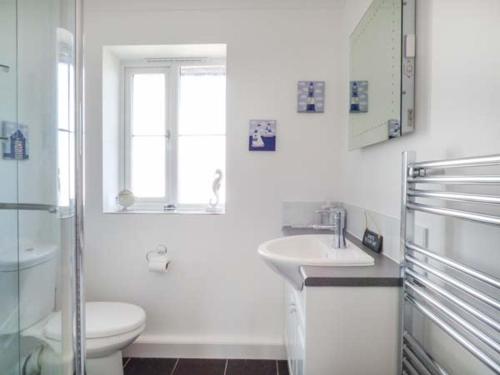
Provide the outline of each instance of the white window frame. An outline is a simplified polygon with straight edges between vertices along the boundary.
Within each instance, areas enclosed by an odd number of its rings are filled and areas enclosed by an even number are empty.
[[[68,148],[65,156],[68,158],[68,167],[67,174],[68,190],[67,192],[69,200],[62,206],[58,204],[58,213],[60,218],[70,217],[74,214],[75,200],[75,183],[74,178],[75,168],[74,164],[75,142],[75,130],[74,119],[72,116],[74,112],[74,103],[72,99],[74,99],[74,93],[72,97],[72,90],[74,87],[74,65],[69,61],[62,59],[60,59],[57,64],[58,74],[59,79],[59,68],[61,64],[64,64],[68,69],[66,85],[67,90],[69,107],[67,110],[69,116],[67,120],[66,128],[62,127],[62,124],[58,123],[57,126],[57,137],[59,143],[59,135],[68,135]],[[61,166],[58,165],[57,170],[58,194],[61,194]],[[58,83],[58,90],[59,88],[59,81]]]
[[[59,143],[59,136],[63,134],[68,135],[68,148],[67,152],[68,164],[67,176],[69,185],[68,197],[69,197],[67,204],[60,206],[59,198],[61,183],[61,172],[59,162],[57,166],[57,185],[58,195],[57,199],[58,209],[58,218],[65,218],[74,216],[75,210],[75,159],[76,148],[75,139],[75,119],[74,115],[75,101],[75,72],[73,52],[74,44],[72,35],[68,30],[61,28],[57,28],[57,62],[56,66],[57,72],[57,98],[59,95],[59,91],[60,86],[59,77],[59,72],[60,64],[66,65],[68,70],[67,76],[64,82],[66,85],[66,92],[68,96],[68,115],[66,127],[59,123],[59,116],[57,116],[57,138]],[[56,104],[59,105],[59,97]],[[61,109],[57,108],[58,113]]]
[[[179,204],[177,191],[178,173],[177,169],[178,161],[178,134],[177,130],[178,124],[180,68],[187,66],[203,67],[210,66],[226,66],[225,59],[210,59],[202,62],[183,61],[164,63],[150,63],[142,61],[122,61],[122,110],[123,116],[122,127],[120,167],[122,186],[131,190],[131,152],[132,127],[131,120],[133,84],[133,74],[142,73],[164,73],[166,89],[165,124],[165,150],[166,154],[165,173],[165,196],[153,198],[143,197],[136,197],[132,210],[142,210],[165,211],[166,205],[175,205],[175,211],[179,212],[186,211],[205,211],[209,202],[196,204]]]
[[[146,197],[136,197],[137,206],[147,206],[151,207],[157,205],[162,202],[166,202],[171,193],[170,185],[172,184],[169,177],[171,176],[170,156],[171,152],[170,147],[171,143],[169,139],[172,135],[170,130],[171,124],[170,118],[172,111],[171,109],[170,96],[171,67],[167,66],[161,67],[139,66],[124,66],[124,117],[123,142],[123,158],[122,163],[124,163],[123,174],[123,182],[126,189],[131,189],[131,159],[132,149],[131,145],[132,135],[132,110],[133,78],[134,74],[149,73],[149,74],[162,73],[165,75],[165,98],[166,102],[165,111],[165,150],[166,154],[165,173],[165,194],[161,197],[150,198]]]

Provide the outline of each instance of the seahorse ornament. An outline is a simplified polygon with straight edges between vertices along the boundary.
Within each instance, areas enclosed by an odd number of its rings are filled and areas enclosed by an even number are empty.
[[[223,172],[219,169],[218,168],[215,172],[215,178],[212,185],[212,189],[214,196],[214,197],[209,200],[209,208],[211,209],[215,209],[218,207],[220,198],[219,197],[219,191],[221,186],[221,182],[223,177]]]

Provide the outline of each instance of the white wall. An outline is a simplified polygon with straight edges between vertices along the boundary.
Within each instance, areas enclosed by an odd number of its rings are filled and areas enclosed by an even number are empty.
[[[274,355],[281,342],[282,328],[281,313],[282,283],[256,256],[258,242],[280,235],[280,201],[319,200],[329,198],[398,218],[400,206],[400,160],[402,150],[416,150],[419,159],[447,158],[498,152],[500,136],[500,50],[493,45],[500,36],[500,3],[496,0],[422,0],[417,3],[416,133],[362,150],[347,151],[348,96],[348,36],[371,0],[349,0],[342,12],[319,0],[305,4],[299,1],[184,1],[106,1],[88,0],[86,4],[87,80],[87,295],[89,299],[120,300],[141,304],[148,312],[148,327],[142,342],[166,343],[164,354],[180,348],[182,354],[227,355],[232,344],[241,356]],[[102,45],[166,43],[228,43],[228,208],[225,216],[102,215],[102,97]],[[431,246],[439,246],[446,254],[461,239],[468,241],[453,254],[492,274],[498,261],[497,248],[484,238],[496,239],[498,233],[468,225],[421,219],[421,224],[430,226]],[[256,117],[269,117],[278,119],[278,151],[273,154],[252,154],[247,151],[247,121]],[[295,110],[296,82],[300,79],[327,80],[327,106],[325,115],[298,115]],[[148,274],[143,253],[160,242],[168,244],[173,262],[167,275]],[[466,354],[461,353],[454,366],[479,366]],[[480,241],[480,255],[463,250]],[[427,330],[427,338],[439,336],[439,331]],[[252,343],[264,350],[251,349]]]
[[[438,159],[500,153],[500,49],[495,47],[500,37],[500,2],[496,0],[417,0],[416,132],[408,136],[356,151],[347,151],[348,55],[348,37],[371,0],[353,0],[346,3],[342,40],[343,80],[341,88],[346,108],[343,112],[342,144],[339,157],[342,185],[339,200],[397,218],[400,216],[400,203],[401,153],[405,150],[416,150],[418,160]],[[430,246],[437,251],[448,255],[487,273],[500,277],[498,245],[500,232],[497,228],[467,223],[460,223],[456,220],[432,219],[428,216],[418,215],[418,223],[429,228]],[[438,329],[427,324],[425,329],[420,332],[427,348],[434,354],[436,359],[443,362],[451,373],[490,374],[485,368]],[[498,186],[492,192],[498,193]]]
[[[342,140],[339,157],[342,186],[338,200],[397,218],[400,216],[401,164],[401,153],[406,150],[415,150],[419,160],[440,159],[498,153],[500,136],[500,108],[497,104],[500,99],[500,49],[491,48],[491,42],[500,36],[500,2],[493,0],[470,1],[433,0],[429,1],[417,1],[416,120],[416,132],[404,137],[358,150],[348,151],[347,126],[348,113],[346,104],[342,114],[344,125],[339,136]],[[348,102],[348,37],[371,0],[355,0],[347,3],[343,17],[342,58],[342,86],[344,103]],[[458,242],[453,236],[464,232],[457,222],[449,223],[438,219],[439,230],[430,230],[430,236],[435,242],[444,237],[440,230],[447,230],[447,241],[440,241],[438,246],[447,247]],[[494,264],[484,260],[499,257],[494,247],[485,249],[484,257],[474,257],[470,260],[489,272],[495,272]],[[487,231],[490,238],[498,232],[473,226],[473,239],[478,242],[478,231]],[[428,218],[422,218],[420,223],[429,226]]]
[[[353,204],[393,216],[399,216],[400,174],[401,151],[415,150],[420,160],[458,157],[470,155],[499,153],[500,128],[499,124],[500,110],[500,50],[491,44],[500,37],[500,3],[496,0],[481,0],[472,2],[465,0],[417,0],[417,17],[416,132],[408,136],[356,151],[347,151],[347,103],[343,115],[343,145],[340,152],[343,185],[341,199]],[[343,61],[342,87],[344,104],[348,102],[348,37],[371,0],[352,0],[347,3],[344,15],[343,50],[341,54]]]
[[[338,137],[343,100],[336,87],[341,85],[338,63],[340,14],[329,2],[317,0],[319,7],[278,0],[257,3],[217,1],[211,3],[215,9],[195,10],[208,6],[189,2],[121,2],[89,0],[86,4],[87,151],[86,268],[88,300],[119,300],[139,304],[145,308],[149,320],[141,343],[163,343],[153,355],[269,357],[282,355],[282,314],[283,283],[258,257],[256,250],[260,242],[280,235],[281,200],[322,200],[333,197],[338,187],[335,177]],[[227,214],[219,216],[195,216],[102,214],[102,204],[102,49],[103,45],[136,44],[172,44],[176,43],[226,43],[228,80],[227,99]],[[248,119],[269,118],[278,120],[277,153],[248,153]],[[322,114],[296,114],[297,80],[326,80],[326,112]],[[172,261],[168,273],[161,275],[148,273],[144,257],[145,251],[153,248],[159,243],[167,244]]]

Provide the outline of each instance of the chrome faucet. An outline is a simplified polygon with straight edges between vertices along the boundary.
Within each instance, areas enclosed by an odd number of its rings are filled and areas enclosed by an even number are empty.
[[[333,209],[333,214],[334,228],[335,226],[333,237],[333,247],[338,249],[339,248],[346,248],[346,241],[345,237],[346,231],[346,209],[338,207]]]
[[[346,241],[345,237],[346,231],[346,210],[341,207],[327,207],[320,210],[316,212],[321,213],[321,225],[317,228],[324,229],[329,229],[333,231],[333,248],[337,249],[346,247]]]

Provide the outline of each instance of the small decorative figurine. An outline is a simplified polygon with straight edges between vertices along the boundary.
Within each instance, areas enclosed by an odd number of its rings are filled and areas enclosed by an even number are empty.
[[[221,182],[223,177],[223,172],[219,169],[218,168],[215,172],[215,178],[212,185],[213,196],[209,201],[207,211],[212,212],[216,212],[220,210],[219,203],[220,202],[219,191],[221,186]]]
[[[131,190],[125,189],[121,191],[120,191],[118,195],[117,200],[119,205],[122,206],[123,210],[126,210],[135,203],[135,197]]]

